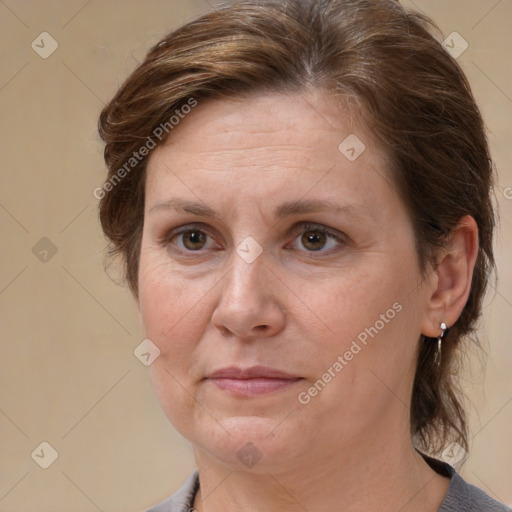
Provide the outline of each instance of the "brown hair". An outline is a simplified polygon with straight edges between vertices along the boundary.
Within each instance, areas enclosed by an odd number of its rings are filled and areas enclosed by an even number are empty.
[[[429,339],[420,344],[410,412],[411,433],[420,449],[435,454],[450,440],[455,440],[467,450],[469,433],[455,378],[461,356],[458,343],[474,333],[489,275],[494,266],[492,247],[494,216],[492,201],[493,170],[482,119],[467,81],[458,64],[430,33],[435,26],[426,16],[407,11],[393,0],[249,0],[218,8],[170,33],[149,51],[143,63],[135,69],[100,115],[99,130],[105,145],[104,154],[109,173],[99,207],[102,227],[111,244],[112,252],[122,256],[129,285],[136,296],[139,258],[144,211],[145,167],[149,156],[140,157],[139,150],[150,139],[160,145],[172,131],[168,120],[193,99],[233,97],[247,93],[298,92],[313,88],[353,99],[367,125],[384,146],[391,163],[390,172],[414,223],[418,257],[423,272],[431,262],[437,250],[463,215],[471,215],[478,225],[480,246],[469,298],[461,316],[444,337],[441,367],[434,363],[435,342]],[[167,126],[164,136],[157,137],[158,127]]]

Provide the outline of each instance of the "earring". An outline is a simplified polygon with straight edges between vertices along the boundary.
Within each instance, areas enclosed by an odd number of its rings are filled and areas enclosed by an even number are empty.
[[[438,336],[437,341],[437,350],[435,354],[434,360],[438,366],[440,366],[441,362],[442,340],[444,336],[447,329],[447,327],[445,323],[444,322],[440,324],[440,327],[442,331],[440,335]]]

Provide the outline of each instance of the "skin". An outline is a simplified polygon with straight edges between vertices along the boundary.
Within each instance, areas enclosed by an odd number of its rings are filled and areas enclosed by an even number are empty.
[[[145,215],[141,253],[138,302],[144,333],[162,351],[150,368],[156,394],[169,420],[193,445],[202,485],[193,505],[197,511],[333,511],[343,502],[343,511],[437,511],[450,481],[434,472],[412,448],[409,430],[409,407],[420,335],[439,336],[441,322],[453,325],[467,300],[478,245],[476,225],[471,217],[464,217],[438,258],[436,269],[420,274],[410,219],[387,172],[385,148],[380,148],[353,114],[318,90],[302,94],[270,94],[202,102],[174,130],[167,143],[153,151],[148,164]],[[235,397],[217,387],[207,376],[214,370],[232,365],[245,366],[267,365],[301,377],[299,381],[273,393],[256,397]],[[395,303],[402,308],[306,405],[297,400],[347,351],[360,333],[376,323]],[[316,199],[349,209],[303,212],[278,220],[273,213],[284,202]],[[367,149],[351,162],[337,148],[349,134],[356,134]],[[263,250],[251,264],[238,255],[236,248],[250,235]],[[171,206],[170,201],[176,198],[210,207],[216,214],[209,216]],[[248,443],[261,458],[249,468],[236,454]],[[317,233],[318,226],[330,229],[337,238]],[[176,235],[176,229],[185,226],[197,233]]]

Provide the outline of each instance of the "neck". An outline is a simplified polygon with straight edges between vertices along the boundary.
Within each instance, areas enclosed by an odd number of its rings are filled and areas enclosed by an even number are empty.
[[[430,512],[437,511],[448,489],[449,479],[436,474],[413,448],[407,430],[379,430],[386,433],[369,440],[366,433],[344,445],[316,446],[301,459],[292,461],[288,467],[254,466],[251,470],[228,467],[204,451],[195,450],[201,486],[194,503],[194,509],[200,512],[254,512],[264,510],[270,512],[303,512],[308,509],[317,512],[331,512],[343,508],[344,512],[359,512],[369,510],[412,512]]]

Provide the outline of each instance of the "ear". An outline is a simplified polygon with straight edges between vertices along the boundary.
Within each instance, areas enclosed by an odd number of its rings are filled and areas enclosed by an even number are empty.
[[[434,270],[434,288],[428,299],[427,310],[422,323],[422,335],[434,338],[441,334],[440,324],[444,322],[449,328],[457,321],[467,301],[470,292],[473,273],[478,253],[479,244],[478,239],[478,228],[474,218],[468,215],[462,218],[449,236],[444,247],[439,252]]]

